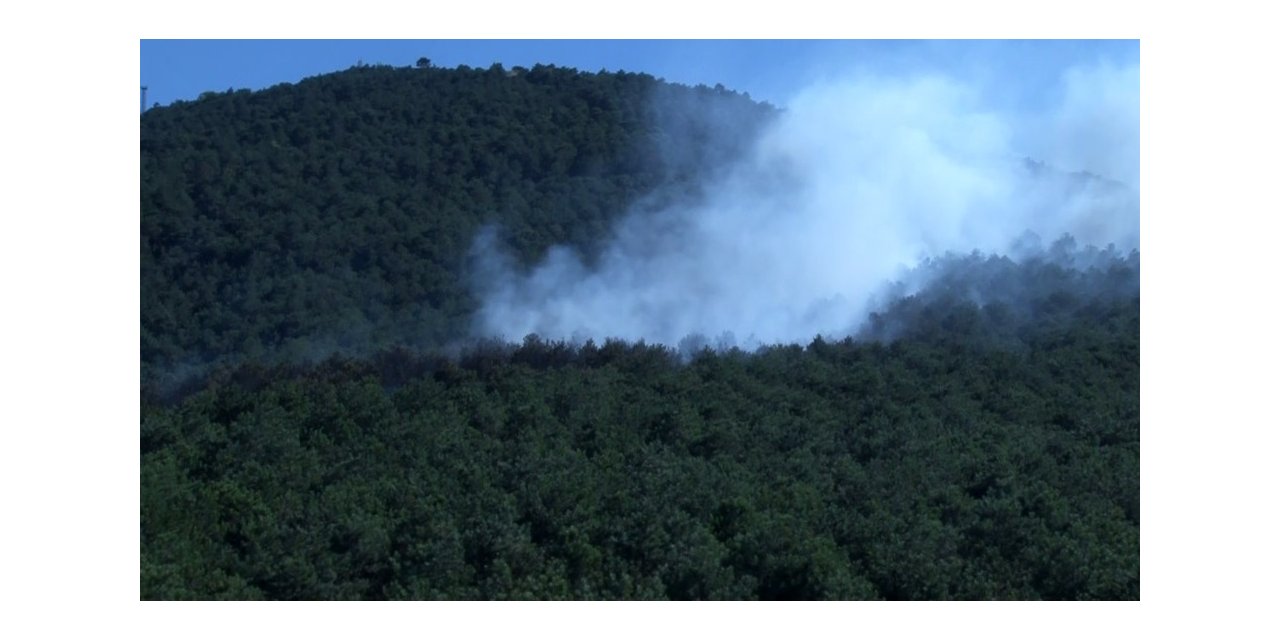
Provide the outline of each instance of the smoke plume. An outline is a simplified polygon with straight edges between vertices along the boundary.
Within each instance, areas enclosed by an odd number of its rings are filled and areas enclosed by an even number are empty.
[[[885,284],[931,257],[950,252],[1008,253],[1028,231],[1048,240],[1070,233],[1079,243],[1138,248],[1138,70],[1135,66],[1074,68],[1062,75],[1053,103],[1032,112],[994,106],[979,85],[939,75],[890,78],[864,76],[812,87],[796,95],[739,160],[715,172],[697,200],[625,216],[600,254],[585,257],[566,247],[553,248],[531,271],[517,270],[489,229],[475,240],[476,288],[482,302],[475,327],[480,335],[517,340],[532,332],[549,339],[621,338],[677,345],[686,335],[727,336],[744,344],[809,341],[814,335],[849,336],[866,320],[872,299]]]

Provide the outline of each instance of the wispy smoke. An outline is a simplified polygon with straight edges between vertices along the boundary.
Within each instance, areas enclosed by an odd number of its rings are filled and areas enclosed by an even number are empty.
[[[979,87],[939,75],[891,79],[867,76],[811,88],[796,96],[743,157],[704,188],[705,198],[656,211],[634,212],[621,221],[603,252],[587,260],[568,248],[555,248],[530,272],[518,272],[488,230],[475,241],[476,283],[483,304],[476,321],[479,334],[517,340],[530,333],[556,339],[616,337],[675,345],[688,335],[733,336],[742,343],[804,342],[816,335],[848,335],[865,321],[873,295],[889,281],[926,258],[949,252],[1006,252],[1028,230],[1048,240],[1069,232],[1081,243],[1136,248],[1138,239],[1138,71],[1133,67],[1073,69],[1064,74],[1055,103],[1034,113],[994,109]]]

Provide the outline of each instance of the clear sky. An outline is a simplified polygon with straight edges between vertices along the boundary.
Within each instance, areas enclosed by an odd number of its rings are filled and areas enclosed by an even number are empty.
[[[946,73],[990,81],[983,84],[1004,89],[1004,98],[1017,102],[1041,100],[1065,68],[1102,62],[1120,65],[1138,62],[1138,41],[1057,41],[727,40],[144,40],[140,42],[141,84],[148,86],[147,106],[197,98],[201,92],[260,88],[348,68],[357,63],[409,66],[425,56],[436,66],[453,67],[461,64],[485,68],[497,62],[509,67],[546,63],[592,71],[635,71],[686,84],[721,85],[782,106],[794,92],[818,79],[859,71],[889,74],[926,71]]]

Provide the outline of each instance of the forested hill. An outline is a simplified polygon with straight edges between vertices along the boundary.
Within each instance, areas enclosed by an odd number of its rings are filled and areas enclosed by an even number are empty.
[[[555,243],[585,248],[606,237],[611,220],[633,207],[697,189],[699,173],[738,153],[774,109],[722,88],[684,87],[634,73],[587,73],[552,66],[443,69],[363,66],[261,91],[229,91],[146,111],[141,120],[141,355],[144,383],[216,362],[313,359],[337,353],[356,355],[400,343],[430,348],[464,335],[475,304],[464,277],[469,245],[481,226],[495,223],[519,260],[529,263]]]
[[[915,332],[890,344],[848,340],[766,348],[755,353],[702,351],[684,364],[665,347],[612,341],[576,347],[529,338],[521,345],[492,345],[457,360],[392,351],[372,360],[331,360],[317,366],[246,367],[170,407],[144,405],[141,429],[141,597],[148,599],[560,599],[1135,599],[1139,597],[1139,460],[1138,299],[1084,299],[1059,290],[1046,299],[1032,331],[1012,335],[1000,303],[981,308],[943,292],[922,296],[887,315],[905,314]],[[1115,264],[1089,279],[1127,278],[1133,271]],[[1037,279],[1058,279],[1063,273],[1046,264],[1028,271]],[[999,261],[969,265],[970,271],[1006,271]]]
[[[691,335],[673,346],[598,339],[457,342],[472,333],[474,240],[490,227],[522,268],[532,266],[555,244],[579,249],[588,262],[608,243],[620,215],[698,200],[712,173],[746,150],[777,110],[729,90],[668,84],[643,74],[582,72],[548,66],[440,69],[426,64],[413,68],[359,67],[257,92],[229,91],[146,111],[141,122],[141,253],[140,596],[145,599],[642,599],[1136,599],[1140,596],[1139,393],[1140,260],[1137,251],[1076,245],[1074,239],[1025,236],[1006,255],[969,253],[934,255],[884,288],[867,318],[850,318],[850,335],[751,347],[726,337]],[[1068,174],[1067,187],[1089,185],[1097,176]]]
[[[1016,263],[1004,257],[944,256],[919,268],[928,284],[877,311],[859,338],[767,347],[754,352],[704,348],[683,355],[668,347],[616,341],[576,346],[529,337],[521,344],[483,343],[455,358],[401,349],[313,365],[248,365],[220,372],[176,405],[143,402],[141,433],[141,596],[146,599],[442,599],[782,599],[1137,599],[1139,594],[1139,268],[1137,254],[1075,249],[1062,240],[1045,253]]]

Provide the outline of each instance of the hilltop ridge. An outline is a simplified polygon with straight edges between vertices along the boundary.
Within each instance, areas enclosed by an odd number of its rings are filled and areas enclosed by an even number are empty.
[[[638,73],[590,73],[547,65],[514,71],[495,64],[490,69],[364,66],[256,91],[229,91],[146,111],[141,120],[142,379],[242,358],[309,359],[402,344],[432,347],[465,335],[475,305],[464,274],[471,242],[480,227],[493,224],[521,262],[529,264],[554,244],[586,248],[606,237],[612,221],[632,207],[696,195],[700,176],[735,155],[775,110],[724,88],[678,86]]]

